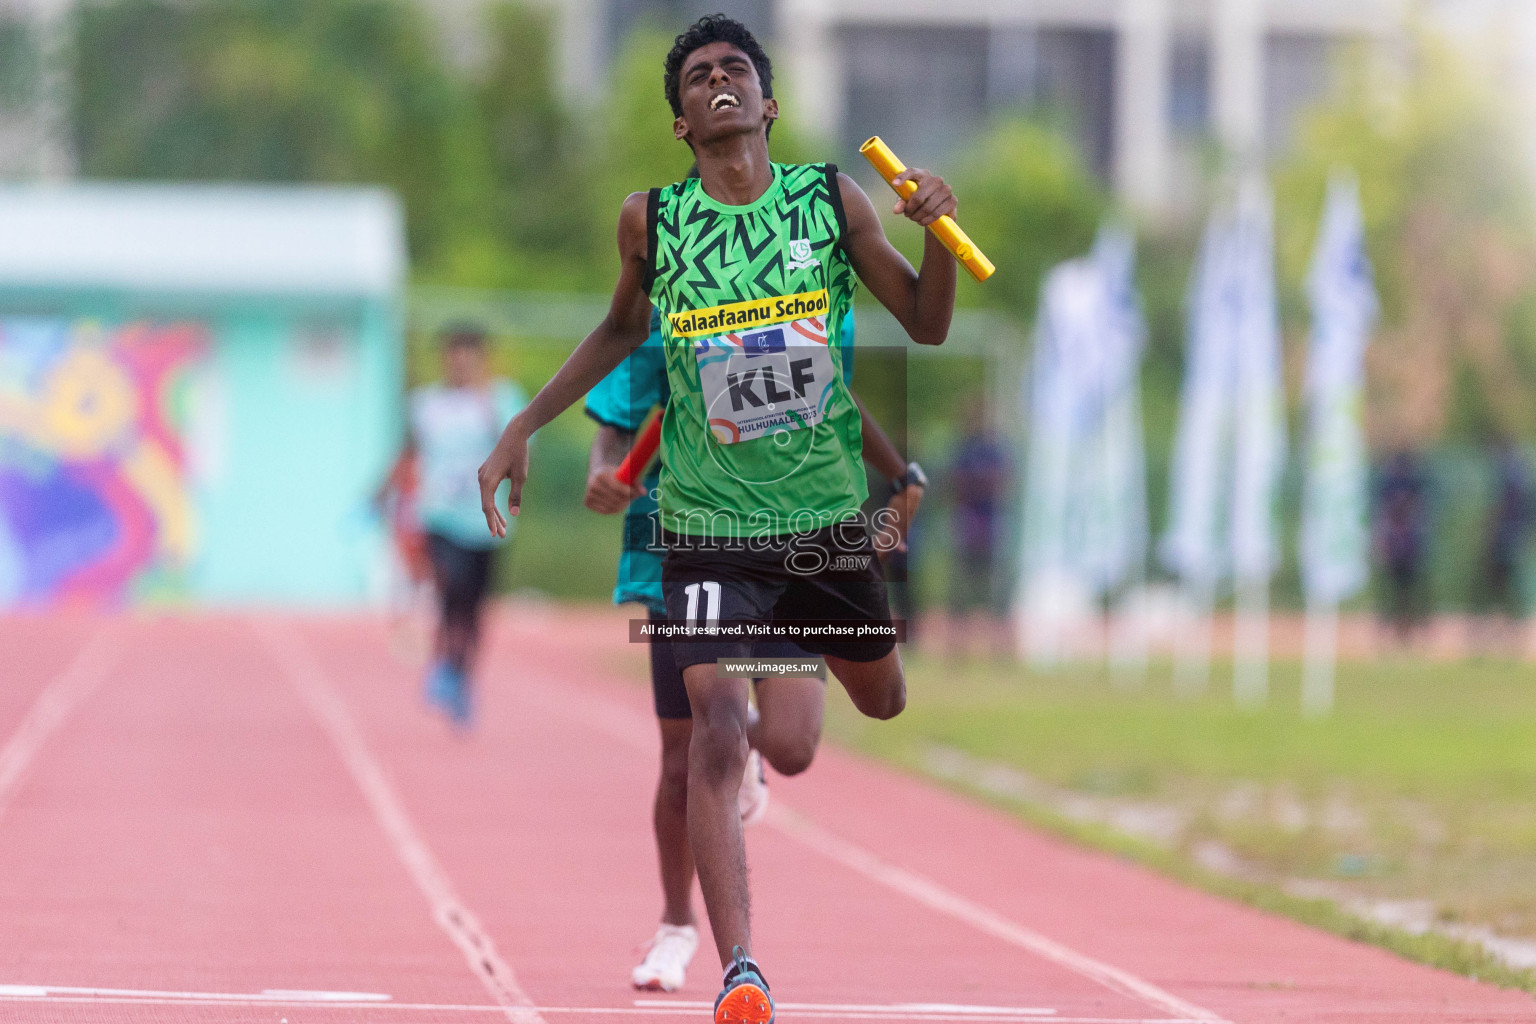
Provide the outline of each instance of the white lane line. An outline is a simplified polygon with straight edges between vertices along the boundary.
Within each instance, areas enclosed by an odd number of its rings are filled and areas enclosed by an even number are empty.
[[[834,1020],[861,1020],[895,1022],[905,1021],[918,1022],[944,1022],[948,1024],[971,1022],[978,1024],[1036,1024],[1047,1021],[1051,1024],[1205,1024],[1201,1022],[1187,1019],[1160,1017],[1155,1018],[1125,1017],[1064,1017],[1016,1016],[965,1014],[874,1013],[866,1012],[809,1010],[794,1010],[795,1016]]]
[[[966,1004],[932,1003],[874,1004],[842,1004],[775,1002],[776,1008],[782,1010],[812,1010],[878,1013],[967,1015],[974,1014],[1015,1017],[1036,1017],[1054,1015],[1058,1011],[1049,1008],[982,1006]],[[645,1007],[663,1007],[679,1009],[712,1009],[712,1002],[668,999],[634,999],[634,1005]]]
[[[43,688],[0,754],[0,816],[4,813],[31,764],[47,741],[106,678],[109,670],[118,658],[112,642],[112,631],[103,625],[98,626],[69,664]]]
[[[440,927],[462,952],[469,966],[512,1024],[546,1024],[488,935],[462,901],[439,863],[416,829],[390,783],[383,766],[372,753],[341,698],[294,627],[257,619],[252,626],[332,741],[394,849],[427,900]]]
[[[268,1002],[273,1001],[296,1003],[374,1003],[391,1001],[391,995],[376,993],[274,989],[266,989],[259,993],[214,993],[68,986],[0,984],[0,997],[47,997],[55,995],[76,996],[99,996],[154,999],[164,1001]]]
[[[1214,1024],[1227,1024],[1223,1017],[1171,993],[1124,970],[1088,956],[971,901],[924,876],[892,865],[858,845],[833,835],[776,800],[770,804],[767,824],[811,849],[865,877],[945,915],[1179,1019]],[[548,696],[565,703],[581,703],[583,721],[650,753],[654,746],[649,725],[642,716],[609,699],[590,694],[578,696],[564,691],[546,696],[546,707],[553,703]]]
[[[809,820],[779,803],[770,806],[768,823],[786,835],[863,876],[972,927],[1068,969],[1121,994],[1139,1000],[1176,1017],[1215,1024],[1226,1020],[1216,1013],[1185,1000],[1126,971],[1080,953],[1036,931],[1029,929],[953,892],[925,877],[886,862],[864,848],[832,835]]]
[[[385,1010],[402,1010],[438,1014],[504,1014],[507,1008],[497,1005],[375,1002],[285,1001],[245,997],[233,998],[182,999],[93,996],[35,996],[7,995],[0,991],[0,1002],[88,1005],[181,1005],[248,1006]],[[976,1022],[980,1024],[1034,1024],[1045,1021],[1055,1024],[1200,1024],[1204,1022],[1188,1018],[995,1016],[971,1014],[867,1013],[822,1009],[799,1009],[795,1015],[812,1019],[937,1022]],[[542,1014],[587,1016],[674,1017],[685,1014],[694,1019],[699,1010],[691,1007],[647,1006],[623,1007],[603,1007],[536,1006],[527,1008]],[[41,988],[34,986],[11,986],[15,988]],[[700,1003],[705,1009],[713,1004]]]

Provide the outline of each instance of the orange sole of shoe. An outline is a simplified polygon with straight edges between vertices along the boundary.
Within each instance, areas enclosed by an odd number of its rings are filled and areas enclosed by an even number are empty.
[[[768,995],[754,984],[743,984],[731,990],[721,1001],[714,1014],[715,1024],[770,1024],[774,1019],[774,1012]]]

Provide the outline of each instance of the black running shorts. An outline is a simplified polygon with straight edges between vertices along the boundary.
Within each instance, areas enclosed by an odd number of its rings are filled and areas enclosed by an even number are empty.
[[[691,706],[681,671],[674,657],[673,644],[663,640],[650,643],[650,660],[653,701],[659,719],[692,719]],[[752,645],[751,656],[755,658],[806,658],[806,652],[795,644],[776,641],[760,641]],[[665,623],[665,616],[652,612],[650,617],[651,623]],[[754,680],[757,685],[773,685],[774,679]]]
[[[445,623],[475,628],[488,591],[493,567],[494,549],[470,547],[458,543],[436,532],[426,534],[427,547],[439,600],[440,616]]]
[[[884,579],[872,542],[862,523],[852,521],[809,533],[735,541],[717,541],[665,532],[662,578],[668,623],[701,625],[712,619],[722,624],[788,621],[856,626],[861,624],[892,625]],[[741,638],[699,637],[670,640],[675,660],[680,669],[725,658],[751,657],[753,644]],[[806,652],[860,662],[878,661],[895,648],[892,639],[846,640],[807,638],[794,641]]]

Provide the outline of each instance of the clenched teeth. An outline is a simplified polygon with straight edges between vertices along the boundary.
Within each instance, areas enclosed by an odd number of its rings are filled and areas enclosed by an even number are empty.
[[[714,97],[710,102],[710,109],[713,111],[718,110],[725,106],[739,107],[740,103],[737,97],[733,93],[725,92]]]

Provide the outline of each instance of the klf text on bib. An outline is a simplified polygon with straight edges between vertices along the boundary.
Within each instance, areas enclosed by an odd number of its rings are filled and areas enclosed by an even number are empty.
[[[828,294],[824,289],[795,295],[735,303],[670,315],[674,337],[692,339],[711,434],[719,444],[731,444],[789,432],[818,424],[824,416],[833,395],[837,372],[828,344]]]

